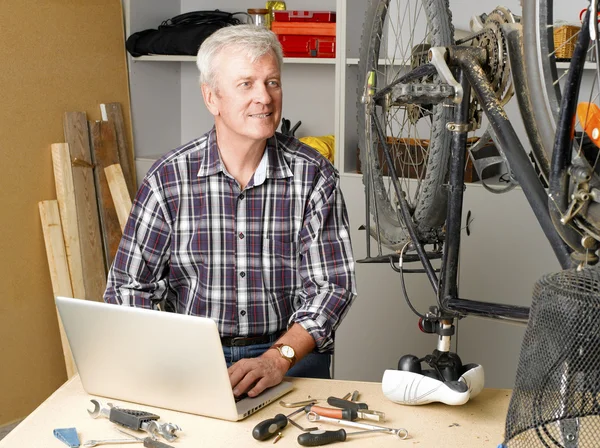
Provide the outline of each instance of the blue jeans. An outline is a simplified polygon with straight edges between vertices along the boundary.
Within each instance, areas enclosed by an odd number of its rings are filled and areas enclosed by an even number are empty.
[[[318,353],[310,353],[295,364],[286,374],[286,376],[295,377],[317,378],[326,379],[331,379],[330,373],[331,355]],[[262,355],[273,343],[266,343],[240,347],[229,347],[223,346],[224,355],[228,367],[243,358],[253,358]]]

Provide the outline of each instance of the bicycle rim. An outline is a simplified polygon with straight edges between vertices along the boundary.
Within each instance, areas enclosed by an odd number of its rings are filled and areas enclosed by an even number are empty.
[[[366,83],[371,73],[371,80],[376,79],[376,89],[381,89],[419,65],[427,63],[427,49],[431,46],[445,46],[453,44],[453,29],[447,0],[371,0],[365,16],[359,64],[358,121],[360,156],[364,182],[370,192],[371,213],[374,221],[371,231],[383,245],[396,250],[400,249],[408,238],[403,224],[399,218],[398,203],[389,174],[393,172],[386,161],[373,119],[378,121],[385,133],[388,146],[419,237],[425,243],[438,243],[446,214],[446,193],[442,187],[447,176],[450,136],[444,125],[451,119],[451,109],[441,105],[396,105],[391,98],[383,104],[368,106],[363,101]],[[420,81],[431,83],[438,82],[436,75]]]

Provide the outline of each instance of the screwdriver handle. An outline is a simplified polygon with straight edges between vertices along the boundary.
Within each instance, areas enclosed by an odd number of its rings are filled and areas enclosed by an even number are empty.
[[[151,438],[152,437],[147,437],[143,439],[143,446],[149,448],[174,448],[173,446]]]
[[[346,432],[344,429],[340,429],[336,431],[330,431],[320,430],[308,432],[303,433],[299,435],[297,440],[300,445],[309,447],[320,446],[329,444],[337,442],[341,442],[346,440]]]
[[[368,409],[368,404],[359,402],[354,402],[347,400],[342,399],[335,397],[330,397],[327,399],[327,403],[332,406],[341,408],[346,409],[353,409],[357,411],[364,409]]]
[[[256,425],[253,429],[252,434],[255,439],[261,441],[267,440],[275,434],[286,426],[288,422],[288,418],[283,414],[277,414],[274,418],[268,419],[261,422]]]
[[[348,409],[332,408],[317,406],[314,405],[310,407],[310,411],[324,417],[354,421],[358,418],[358,414],[356,410],[352,409]]]

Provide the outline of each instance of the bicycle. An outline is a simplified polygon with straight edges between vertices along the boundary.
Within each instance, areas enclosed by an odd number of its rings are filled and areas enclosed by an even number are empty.
[[[597,22],[588,19],[597,16],[598,4],[591,3],[583,19],[562,91],[553,44],[553,0],[524,0],[522,18],[501,7],[473,19],[471,33],[455,41],[448,0],[401,1],[397,0],[371,0],[365,17],[359,66],[358,103],[360,155],[367,210],[367,257],[359,262],[388,263],[400,274],[403,293],[410,309],[420,318],[420,329],[439,336],[437,350],[422,358],[407,354],[400,359],[397,371],[441,381],[449,388],[444,398],[456,405],[469,399],[468,390],[456,384],[474,367],[463,365],[457,354],[450,352],[450,339],[454,332],[454,320],[471,315],[526,322],[530,308],[459,298],[457,284],[466,153],[470,153],[480,179],[491,166],[503,164],[509,186],[499,189],[485,186],[497,193],[520,184],[562,268],[583,268],[596,264],[600,238],[600,180],[599,176],[600,110],[596,107],[593,86],[587,104],[579,107],[580,129],[574,129],[579,87],[590,41],[597,61],[599,48]],[[403,278],[405,272],[426,273],[438,303],[423,314],[415,309],[408,298]],[[526,151],[502,108],[515,92],[532,147],[531,155]],[[408,404],[428,403],[416,390],[407,396],[394,396],[392,400]],[[486,161],[472,156],[492,142],[497,152]],[[488,118],[489,128],[480,138],[467,136],[480,127],[482,114]],[[482,377],[466,378],[472,389],[483,388]],[[370,235],[378,241],[378,255],[371,256],[369,248]],[[405,270],[404,263],[421,262],[422,268]],[[441,259],[441,268],[433,269],[431,259]],[[432,370],[421,370],[421,362],[427,363]],[[518,86],[511,85],[510,70]],[[393,251],[384,255],[383,246]]]

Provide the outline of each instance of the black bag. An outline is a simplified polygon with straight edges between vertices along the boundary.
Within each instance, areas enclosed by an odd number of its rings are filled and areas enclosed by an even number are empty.
[[[215,10],[213,11],[195,11],[179,15],[165,21],[156,29],[150,29],[134,33],[127,38],[126,45],[127,51],[134,57],[151,54],[176,55],[196,55],[200,46],[204,40],[214,32],[225,26],[242,24],[242,22],[233,16],[241,13],[231,13]]]

